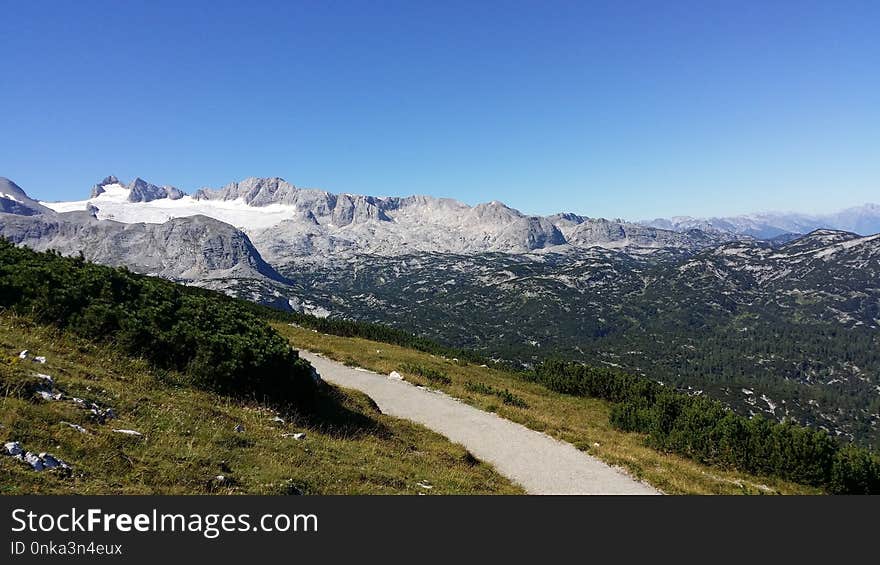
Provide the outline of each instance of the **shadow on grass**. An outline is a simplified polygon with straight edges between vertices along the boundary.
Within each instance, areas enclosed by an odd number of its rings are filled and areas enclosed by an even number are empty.
[[[392,433],[375,417],[382,414],[374,401],[362,393],[355,391],[344,392],[335,386],[323,382],[316,387],[305,387],[292,399],[265,396],[259,397],[252,395],[221,395],[235,402],[253,402],[276,411],[291,423],[316,430],[331,436],[354,438],[370,435],[386,437]],[[165,386],[201,388],[192,384],[185,375],[170,371],[162,371],[156,376]]]
[[[376,417],[382,414],[374,401],[364,394],[355,392],[343,392],[338,388],[324,383],[309,402],[295,406],[285,405],[275,405],[276,409],[286,414],[289,419],[297,424],[316,429],[331,436],[353,438],[369,435],[387,438],[392,432]]]

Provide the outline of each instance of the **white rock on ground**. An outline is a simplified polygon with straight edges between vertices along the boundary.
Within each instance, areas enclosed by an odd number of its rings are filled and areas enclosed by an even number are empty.
[[[23,450],[20,443],[16,441],[4,443],[4,451],[6,455],[13,456],[17,456],[21,454]]]
[[[92,402],[89,411],[97,422],[104,424],[107,420],[116,418],[116,415],[112,408],[103,409],[98,405]],[[83,406],[84,402],[79,399],[74,399],[74,402]]]
[[[389,379],[394,380],[403,381],[404,379],[398,372],[394,371],[392,371],[388,376]]]
[[[28,464],[36,471],[43,471],[45,468],[43,462],[38,455],[31,452],[26,452],[23,456],[19,456],[24,462]]]
[[[66,468],[70,467],[63,461],[59,459],[48,453],[40,453],[38,457],[39,457],[43,464],[44,468],[48,469],[59,468],[57,467]]]
[[[62,421],[60,423],[69,427],[81,433],[86,434],[89,432],[82,426],[73,423]]]
[[[54,387],[54,379],[49,375],[44,374],[40,373],[36,373],[35,376],[44,381],[46,385],[50,387]]]
[[[134,430],[126,429],[113,429],[112,432],[133,436],[138,437],[142,437],[143,435],[142,433]]]
[[[45,452],[37,454],[29,451],[24,451],[19,442],[8,442],[4,444],[4,453],[27,464],[34,470],[39,472],[48,469],[54,469],[58,468],[67,469],[71,468],[66,462],[50,454]]]

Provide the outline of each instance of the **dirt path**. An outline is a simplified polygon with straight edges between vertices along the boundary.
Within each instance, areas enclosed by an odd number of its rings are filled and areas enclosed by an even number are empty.
[[[343,387],[357,389],[369,395],[385,414],[417,422],[464,446],[476,457],[493,465],[498,472],[524,487],[530,494],[658,494],[655,489],[565,443],[488,412],[473,407],[444,394],[419,388],[414,385],[361,369],[355,369],[310,352],[301,351],[301,356],[310,361],[325,380]]]

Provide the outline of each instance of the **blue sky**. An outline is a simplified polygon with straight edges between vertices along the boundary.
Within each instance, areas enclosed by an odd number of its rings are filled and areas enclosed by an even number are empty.
[[[378,195],[434,194],[474,203],[498,199],[531,214],[568,210],[594,216],[641,218],[675,214],[714,215],[773,209],[827,211],[880,198],[880,2],[863,2],[515,2],[55,2],[0,2],[5,24],[0,39],[0,175],[11,177],[33,196],[46,200],[82,198],[96,181],[109,173],[193,190],[251,176],[280,176],[300,186]]]

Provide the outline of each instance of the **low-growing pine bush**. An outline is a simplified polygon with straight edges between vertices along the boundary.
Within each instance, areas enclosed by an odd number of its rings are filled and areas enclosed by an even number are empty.
[[[630,375],[614,369],[589,367],[574,363],[550,361],[537,367],[527,378],[558,392],[579,396],[601,398],[613,402],[610,418],[611,424],[624,431],[646,434],[648,444],[662,451],[674,452],[707,464],[738,469],[751,473],[773,475],[799,483],[821,487],[832,493],[880,494],[880,463],[876,454],[866,449],[840,443],[822,430],[816,430],[788,422],[775,423],[758,416],[751,418],[738,415],[718,401],[701,396],[691,396],[668,389],[643,377]]]
[[[0,239],[0,307],[97,341],[113,344],[129,355],[142,357],[158,368],[178,371],[195,386],[234,396],[266,398],[278,402],[307,403],[314,391],[310,365],[300,358],[284,339],[248,308],[218,293],[187,287],[157,278],[134,274],[123,268],[112,268],[88,263],[79,258],[67,258],[52,252],[38,253]]]

